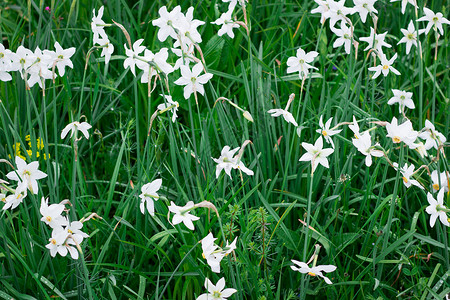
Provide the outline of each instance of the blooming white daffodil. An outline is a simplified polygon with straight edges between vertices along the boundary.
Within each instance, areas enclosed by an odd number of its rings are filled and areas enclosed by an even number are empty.
[[[250,176],[254,175],[254,172],[246,167],[240,159],[239,154],[234,156],[236,152],[241,148],[239,147],[235,148],[231,151],[229,146],[224,146],[221,152],[221,156],[218,159],[212,158],[218,165],[216,167],[216,178],[218,178],[223,169],[227,175],[231,178],[231,169],[238,169]]]
[[[192,71],[188,66],[182,65],[180,67],[182,77],[181,77],[173,83],[177,85],[184,85],[184,95],[185,99],[189,99],[192,93],[194,93],[197,101],[196,93],[197,92],[204,96],[204,89],[203,85],[207,83],[213,76],[211,73],[207,73],[200,75],[203,70],[203,66],[201,62],[200,62],[193,66]]]
[[[38,187],[37,180],[47,177],[48,175],[38,169],[39,165],[39,161],[34,161],[28,164],[23,159],[16,155],[15,160],[17,170],[8,173],[6,176],[8,179],[21,182],[26,182],[27,187],[31,193],[36,194],[38,193]]]
[[[450,225],[447,214],[448,209],[447,208],[443,203],[444,199],[444,189],[442,189],[438,192],[437,199],[436,201],[431,193],[428,193],[427,196],[428,203],[431,204],[426,208],[426,212],[431,215],[430,216],[430,226],[433,228],[438,217],[442,224],[446,226],[450,226]]]
[[[295,96],[294,94],[291,94],[289,98],[288,102],[284,110],[282,109],[271,109],[267,112],[273,117],[277,117],[281,115],[282,115],[285,120],[289,123],[291,123],[295,126],[297,127],[298,125],[293,116],[288,110],[290,105],[293,100]]]
[[[363,50],[366,51],[370,49],[374,49],[377,50],[380,55],[384,53],[383,52],[382,46],[383,47],[391,48],[392,46],[386,42],[385,43],[385,38],[388,32],[387,31],[381,34],[376,34],[374,28],[370,27],[370,35],[367,37],[361,37],[360,40],[368,43],[368,46]]]
[[[321,135],[316,141],[314,145],[302,141],[302,146],[308,153],[303,154],[299,161],[311,161],[312,171],[312,175],[319,164],[327,168],[329,168],[327,157],[334,152],[334,149],[328,148],[323,149],[323,140]]]
[[[370,167],[372,163],[372,156],[376,157],[380,157],[384,156],[383,151],[375,149],[380,146],[377,142],[374,146],[372,146],[371,137],[370,133],[367,131],[362,134],[357,137],[359,138],[352,138],[352,142],[354,146],[358,149],[359,152],[366,156],[365,161],[366,167]]]
[[[177,34],[175,30],[175,26],[178,22],[184,16],[181,12],[181,8],[178,4],[178,6],[174,7],[170,13],[167,10],[166,6],[160,7],[159,12],[160,18],[156,19],[152,21],[152,25],[159,27],[158,35],[158,39],[163,43],[169,36],[176,40]]]
[[[93,39],[94,44],[99,43],[97,44],[101,44],[100,40],[104,40],[109,38],[108,37],[104,29],[105,22],[102,19],[104,10],[104,6],[103,6],[98,10],[98,14],[96,17],[95,13],[95,9],[93,9],[93,15],[91,23],[91,27],[93,34],[94,34]]]
[[[41,200],[40,212],[42,216],[41,220],[52,228],[60,227],[62,226],[66,226],[68,223],[67,218],[66,218],[61,215],[65,208],[66,207],[62,204],[54,204],[48,205],[48,197],[46,200],[43,196]]]
[[[114,46],[110,41],[108,38],[100,38],[102,39],[97,39],[96,43],[98,43],[100,48],[102,49],[102,51],[100,57],[105,57],[105,64],[108,64],[112,55],[112,54],[114,51]]]
[[[297,271],[303,274],[307,274],[314,277],[317,276],[323,278],[326,283],[328,284],[332,284],[331,280],[322,274],[322,272],[324,272],[329,273],[334,271],[338,268],[337,267],[333,265],[322,265],[311,267],[309,267],[306,263],[295,260],[290,260],[295,264],[291,266],[291,270]]]
[[[408,120],[403,123],[399,125],[396,117],[393,117],[391,123],[386,123],[386,129],[388,133],[386,136],[392,139],[393,143],[397,144],[398,143],[403,142],[409,146],[413,146],[414,143],[418,136],[418,132],[413,130],[412,124],[410,120]]]
[[[194,54],[194,47],[189,47],[185,45],[181,45],[180,49],[176,48],[172,48],[171,50],[175,55],[179,57],[175,63],[174,67],[172,68],[175,70],[179,69],[181,65],[185,65],[185,66],[189,67],[190,63],[198,61]]]
[[[201,243],[203,252],[202,255],[207,261],[208,265],[210,265],[212,272],[220,273],[220,263],[223,258],[236,249],[236,245],[237,237],[235,239],[230,245],[227,240],[227,246],[223,249],[216,245],[215,242],[218,238],[214,238],[213,234],[209,233],[206,237],[202,239]]]
[[[124,61],[124,69],[126,69],[129,67],[134,76],[136,76],[135,69],[136,65],[140,68],[144,69],[146,64],[143,60],[139,60],[143,58],[138,55],[143,52],[146,48],[146,47],[141,45],[144,40],[145,39],[140,39],[133,43],[132,49],[128,49],[125,43],[124,45],[126,52],[127,57]]]
[[[360,138],[361,135],[359,126],[356,119],[354,115],[353,116],[353,122],[348,126],[351,131],[352,129],[352,133],[353,132],[356,139]]]
[[[12,71],[16,71],[20,68],[18,67],[20,66],[14,65],[13,66],[12,59],[15,55],[11,50],[7,49],[2,45],[4,44],[0,44],[0,69],[6,72]],[[1,80],[4,81],[8,81],[6,80]]]
[[[360,16],[363,23],[365,23],[367,18],[367,15],[371,13],[376,14],[379,12],[374,8],[374,3],[378,0],[353,0],[354,5],[354,10],[359,13]]]
[[[311,13],[315,14],[316,13],[320,13],[321,15],[321,21],[319,21],[323,24],[328,17],[327,14],[328,10],[330,9],[328,0],[314,0],[315,3],[319,5],[319,6],[312,10]]]
[[[203,294],[199,296],[196,300],[225,300],[233,294],[237,292],[237,290],[233,288],[226,288],[225,290],[225,280],[226,279],[222,278],[218,281],[216,285],[215,285],[207,278],[205,279],[205,283],[204,285],[208,292]]]
[[[214,22],[210,22],[213,24],[223,26],[219,29],[218,34],[218,36],[221,36],[227,33],[229,37],[233,39],[234,37],[234,33],[232,29],[241,27],[232,19],[232,14],[233,10],[228,10],[227,12],[223,13],[222,14],[219,19],[218,19]]]
[[[84,239],[89,237],[89,235],[82,231],[81,230],[83,227],[83,223],[79,221],[72,221],[74,222],[70,222],[65,228],[66,231],[70,234],[71,234],[71,237],[76,243],[81,244],[83,240]]]
[[[317,70],[319,69],[315,67],[310,65],[309,63],[312,63],[314,59],[318,56],[318,52],[314,51],[313,51],[306,53],[303,49],[299,48],[297,51],[296,56],[292,57],[289,57],[287,61],[288,68],[287,69],[287,73],[290,73],[299,72],[299,78],[302,79],[307,77],[309,73],[309,69],[313,69]]]
[[[389,74],[390,71],[397,75],[400,75],[400,72],[392,66],[392,65],[397,57],[397,53],[389,60],[388,61],[386,57],[383,53],[381,56],[381,64],[375,67],[371,67],[367,70],[371,71],[375,71],[374,76],[373,74],[372,79],[374,79],[378,77],[382,72],[385,77]]]
[[[89,134],[88,130],[93,127],[89,124],[90,123],[84,122],[81,123],[76,121],[69,124],[62,130],[61,135],[61,139],[64,139],[71,130],[71,137],[75,136],[77,139],[77,131],[81,131],[85,138],[89,140]]]
[[[405,112],[404,111],[405,106],[409,108],[410,109],[414,109],[415,107],[414,103],[412,99],[413,93],[411,92],[407,92],[402,90],[392,89],[394,96],[388,100],[388,105],[392,105],[396,103],[400,104],[399,105],[399,113]]]
[[[337,48],[343,45],[344,45],[345,53],[350,54],[352,42],[352,32],[350,28],[346,26],[346,24],[343,20],[341,23],[341,27],[342,28],[338,29],[334,27],[331,28],[331,31],[336,34],[338,38],[334,41],[333,46],[333,48]]]
[[[330,143],[333,149],[334,149],[334,143],[330,136],[332,136],[341,132],[342,131],[341,129],[337,130],[334,130],[334,128],[330,128],[333,117],[331,117],[324,125],[323,120],[323,115],[321,115],[319,121],[319,123],[320,129],[317,129],[316,132],[322,135],[328,143]]]
[[[171,201],[171,205],[168,207],[169,211],[175,214],[173,217],[172,221],[173,225],[176,225],[182,222],[186,225],[185,226],[191,230],[194,230],[195,228],[192,221],[196,221],[200,219],[200,218],[189,213],[191,210],[195,208],[194,202],[193,201],[189,201],[185,206],[181,207],[176,205]]]
[[[394,2],[401,1],[401,13],[403,14],[405,13],[407,4],[409,3],[415,7],[416,8],[418,7],[416,3],[416,0],[392,0],[389,2]]]
[[[73,69],[73,64],[71,60],[70,59],[76,51],[75,47],[72,47],[67,49],[63,49],[59,43],[55,41],[54,47],[55,45],[55,51],[52,51],[44,50],[44,54],[48,54],[53,57],[52,58],[53,62],[56,66],[57,69],[60,76],[64,76],[65,72],[65,68],[66,66],[72,69]]]
[[[161,187],[162,183],[162,179],[155,179],[155,180],[149,183],[143,185],[141,189],[141,193],[138,198],[141,198],[140,209],[142,214],[145,214],[145,208],[147,208],[147,210],[151,216],[155,216],[154,209],[154,201],[157,201],[159,198],[158,191]]]
[[[2,200],[5,204],[2,209],[2,210],[6,210],[10,208],[12,209],[16,208],[19,204],[23,202],[23,200],[27,195],[27,181],[23,181],[18,184],[18,185],[14,192],[14,194],[9,195],[4,198],[4,202],[2,198]]]
[[[435,170],[431,173],[432,189],[433,193],[442,189],[446,192],[450,191],[449,190],[450,180],[449,182],[450,175],[449,171],[440,173],[436,170]]]
[[[425,29],[425,34],[428,34],[432,27],[436,32],[439,30],[440,35],[444,35],[442,24],[445,24],[450,25],[450,21],[444,17],[442,13],[438,12],[439,13],[435,13],[431,10],[425,7],[424,6],[423,10],[425,14],[426,15],[416,20],[419,21],[427,21],[428,23]]]
[[[336,22],[341,21],[347,22],[347,15],[352,14],[356,12],[353,8],[345,7],[345,0],[341,0],[337,1],[328,1],[329,9],[326,13],[325,11],[326,18],[329,18],[330,24],[330,28],[333,28],[336,23]]]
[[[172,117],[171,119],[174,123],[177,117],[177,111],[179,107],[179,103],[177,101],[173,101],[172,98],[172,96],[166,95],[164,95],[164,97],[167,102],[168,103],[163,103],[158,105],[157,108],[158,110],[163,111],[167,110],[169,108],[172,113]]]
[[[21,78],[25,80],[27,77],[27,71],[30,66],[36,61],[36,57],[32,51],[20,45],[17,49],[15,53],[11,54],[12,64],[12,65],[16,66],[16,68],[19,72],[21,76]]]
[[[437,148],[445,143],[447,139],[446,138],[443,134],[437,131],[436,130],[434,125],[428,120],[425,121],[425,126],[419,134],[418,136],[422,139],[425,140],[425,149],[428,150],[434,147],[436,150]]]
[[[144,72],[141,78],[141,83],[148,83],[152,77],[158,73],[164,73],[166,76],[174,71],[174,69],[171,65],[167,63],[168,55],[168,48],[161,48],[160,51],[154,54],[149,50],[145,49],[142,59],[148,62],[142,65],[140,62],[138,65],[138,67],[145,71]]]
[[[412,149],[414,150],[423,158],[429,155],[428,154],[428,153],[423,142],[417,142],[419,143],[414,143],[414,144],[409,146],[411,150]]]
[[[31,65],[27,71],[30,76],[27,80],[28,86],[30,87],[34,86],[37,82],[42,89],[43,87],[43,81],[46,79],[52,79],[53,77],[52,71],[49,70],[52,66],[53,63],[51,55],[48,53],[52,53],[50,51],[46,51],[46,53],[42,52],[38,46],[35,50],[34,55],[36,59],[34,63]]]
[[[412,163],[409,167],[405,162],[405,165],[401,168],[399,168],[398,164],[394,162],[393,164],[395,168],[396,168],[400,171],[403,176],[402,178],[405,186],[408,188],[412,185],[416,186],[422,189],[424,189],[424,188],[418,181],[411,178],[413,176],[415,167]]]
[[[52,237],[49,239],[50,243],[46,245],[46,248],[48,248],[52,257],[55,257],[58,252],[62,257],[66,256],[68,252],[68,248],[65,246],[68,235],[68,232],[62,227],[57,227],[53,229],[52,233]]]
[[[178,21],[176,26],[178,30],[179,35],[177,35],[177,38],[174,44],[174,47],[178,47],[183,44],[188,45],[195,44],[199,44],[203,41],[200,34],[198,31],[197,27],[201,25],[205,24],[205,22],[193,18],[194,7],[189,7],[185,15],[181,14],[181,18]]]
[[[415,30],[414,23],[411,19],[409,23],[407,29],[400,29],[404,36],[397,44],[406,43],[406,54],[409,54],[410,50],[413,45],[417,47],[417,38],[418,32],[419,31]]]

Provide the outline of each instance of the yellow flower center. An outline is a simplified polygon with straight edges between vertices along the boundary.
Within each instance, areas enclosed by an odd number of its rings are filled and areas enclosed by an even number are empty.
[[[328,135],[326,131],[324,129],[322,132],[323,136],[327,136]]]
[[[392,139],[394,143],[400,143],[401,142],[401,138],[397,136],[394,136]]]
[[[408,179],[406,177],[402,177],[403,181],[406,183],[408,183]]]
[[[52,221],[52,218],[49,216],[47,216],[46,219],[49,223],[50,222]]]
[[[59,55],[58,58],[59,59],[64,59],[63,55]]]
[[[389,69],[389,66],[387,65],[383,65],[383,70],[385,70]]]
[[[314,277],[315,275],[316,277],[316,274],[311,272],[308,272],[307,274]]]
[[[71,234],[73,234],[73,231],[69,229],[68,228],[68,232]]]
[[[433,189],[437,191],[439,190],[439,184],[436,183],[432,185]]]
[[[52,239],[51,242],[53,245],[56,245],[57,243],[55,239]]]
[[[413,40],[414,39],[414,35],[411,33],[410,32],[407,36],[407,37],[409,40]]]
[[[214,291],[212,296],[213,296],[214,299],[221,299],[221,293],[218,291]]]

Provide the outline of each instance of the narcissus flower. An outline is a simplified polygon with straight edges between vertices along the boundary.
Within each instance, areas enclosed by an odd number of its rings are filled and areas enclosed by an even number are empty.
[[[353,0],[354,4],[355,4],[354,9],[355,11],[359,13],[360,16],[363,23],[365,23],[367,18],[367,15],[370,13],[377,14],[378,12],[374,7],[374,3],[378,0]]]
[[[438,217],[442,224],[446,226],[450,226],[448,219],[447,213],[445,213],[449,210],[444,206],[443,202],[444,198],[444,189],[441,189],[438,194],[437,196],[437,200],[435,200],[431,193],[427,193],[427,199],[430,205],[426,208],[426,212],[431,215],[430,216],[430,226],[433,228]]]
[[[321,115],[319,121],[319,123],[320,129],[317,129],[316,132],[324,136],[325,140],[329,143],[331,144],[332,148],[334,148],[334,144],[332,139],[330,137],[341,132],[342,131],[341,129],[337,130],[336,130],[333,128],[330,129],[331,124],[333,117],[331,117],[324,125],[323,120],[323,115]]]
[[[60,227],[62,226],[66,226],[68,223],[67,218],[66,218],[61,215],[65,208],[66,207],[62,204],[54,204],[48,205],[48,200],[43,197],[42,197],[41,201],[40,212],[42,216],[41,220],[52,228]]]
[[[354,146],[358,149],[359,152],[366,156],[365,161],[366,167],[370,167],[372,163],[372,156],[376,157],[380,157],[384,156],[383,151],[377,149],[378,143],[373,146],[372,147],[371,137],[370,133],[366,131],[362,134],[357,137],[359,138],[352,138],[352,142]]]
[[[438,29],[441,35],[444,35],[442,24],[445,24],[450,25],[450,21],[444,17],[442,13],[438,12],[439,13],[435,13],[431,10],[425,7],[424,6],[423,10],[425,14],[426,15],[416,20],[419,21],[428,21],[428,23],[425,29],[425,34],[428,34],[432,27],[437,33]]]
[[[21,182],[26,182],[26,185],[31,192],[31,193],[36,194],[38,193],[38,187],[37,180],[47,177],[47,174],[39,170],[38,171],[39,161],[35,161],[28,164],[20,157],[16,156],[15,160],[17,168],[16,171],[9,172],[6,176],[8,179]]]
[[[412,124],[410,120],[408,120],[403,123],[399,125],[396,117],[393,117],[391,123],[386,123],[386,129],[388,133],[386,136],[392,138],[393,143],[398,143],[403,142],[412,147],[414,143],[418,136],[418,132],[413,130]]]
[[[397,44],[406,43],[406,54],[409,54],[410,50],[413,45],[417,47],[417,37],[418,31],[415,30],[414,24],[412,20],[411,20],[409,24],[407,29],[401,29],[401,31],[404,35],[404,36]]]
[[[394,2],[401,1],[401,13],[403,14],[405,13],[407,4],[409,3],[415,7],[417,8],[418,7],[416,3],[416,0],[392,0],[389,2]]]
[[[333,265],[321,265],[313,267],[309,267],[306,263],[295,260],[290,260],[295,264],[291,266],[291,270],[297,271],[303,274],[307,274],[314,277],[317,276],[323,278],[327,284],[332,284],[331,280],[322,274],[322,272],[326,272],[327,273],[335,271],[337,267]]]
[[[250,176],[254,175],[254,172],[246,167],[240,159],[239,154],[235,156],[235,153],[241,148],[239,147],[235,148],[231,150],[229,146],[224,146],[221,152],[221,156],[218,159],[212,158],[218,165],[216,167],[216,178],[218,178],[223,169],[227,175],[231,178],[231,169],[238,169]]]
[[[432,191],[435,192],[441,190],[439,189],[444,189],[444,191],[448,192],[450,183],[449,181],[450,175],[448,171],[440,173],[436,170],[434,170],[431,174],[432,187]]]
[[[295,94],[291,94],[289,98],[288,102],[284,110],[282,109],[271,109],[267,112],[273,117],[277,117],[282,115],[285,120],[289,123],[291,123],[295,126],[297,127],[298,125],[293,116],[288,110],[290,105],[293,100],[295,96]]]
[[[378,51],[380,55],[383,54],[382,46],[383,47],[391,48],[392,46],[389,44],[385,42],[385,38],[388,32],[385,32],[381,34],[376,34],[374,28],[371,27],[370,32],[370,36],[368,37],[361,37],[360,40],[368,43],[368,46],[363,50],[366,51],[370,49],[374,49]]]
[[[289,57],[287,61],[287,73],[290,73],[299,72],[299,78],[302,79],[307,77],[309,73],[309,69],[313,69],[317,70],[319,69],[315,67],[311,65],[310,65],[318,55],[318,52],[314,51],[313,51],[306,53],[303,49],[299,48],[297,52],[295,57]]]
[[[436,130],[434,125],[428,120],[425,121],[425,126],[419,135],[418,135],[420,138],[425,140],[425,149],[428,150],[434,147],[436,150],[437,148],[445,143],[447,139],[444,135]]]
[[[231,244],[228,244],[228,240],[225,248],[221,248],[214,243],[218,238],[214,238],[213,234],[209,233],[206,237],[202,239],[201,244],[202,242],[202,248],[203,252],[202,255],[207,261],[208,265],[210,265],[212,272],[220,273],[220,263],[223,258],[230,253],[236,249],[236,245],[237,237],[235,239]]]
[[[193,66],[192,71],[188,66],[182,65],[180,67],[182,77],[181,77],[173,83],[177,85],[184,85],[184,95],[185,99],[189,99],[192,93],[199,93],[204,95],[204,89],[203,85],[207,83],[214,75],[210,73],[206,73],[202,75],[199,74],[203,71],[203,66],[201,62],[200,62]]]
[[[333,48],[337,48],[343,45],[344,45],[345,52],[349,55],[351,51],[352,37],[352,32],[350,28],[346,26],[345,22],[343,20],[341,23],[341,28],[339,29],[332,27],[331,30],[338,37],[333,44]]]
[[[146,208],[150,215],[154,216],[155,215],[154,210],[154,201],[156,201],[160,198],[157,192],[160,188],[162,184],[162,179],[155,179],[155,180],[149,183],[143,185],[141,189],[141,194],[138,196],[141,198],[140,209],[142,214],[146,213],[145,212],[145,208]]]
[[[214,22],[210,22],[213,24],[223,26],[219,29],[218,34],[218,36],[221,36],[227,33],[229,37],[233,39],[234,37],[234,33],[232,29],[241,27],[232,19],[232,14],[233,10],[228,10],[228,11],[222,14],[219,19],[218,19]]]
[[[212,284],[212,283],[207,277],[205,280],[205,287],[208,291],[208,293],[205,293],[199,296],[196,300],[225,300],[233,294],[237,292],[237,290],[232,288],[228,288],[224,289],[225,287],[225,280],[226,279],[222,278],[217,282],[217,285]]]
[[[72,138],[75,134],[75,137],[77,137],[77,131],[81,131],[83,135],[84,135],[86,139],[89,139],[89,134],[88,129],[92,128],[92,127],[89,123],[85,122],[80,123],[76,121],[69,124],[62,130],[61,135],[61,139],[64,139],[67,135],[70,130],[71,132],[71,136]]]
[[[414,185],[420,188],[420,189],[424,189],[424,188],[418,181],[411,178],[413,176],[415,167],[412,163],[409,167],[405,162],[405,165],[401,168],[399,168],[398,164],[394,162],[393,164],[395,168],[396,168],[400,171],[403,176],[402,178],[405,186],[408,188],[412,185]]]
[[[389,60],[387,60],[386,56],[383,54],[381,54],[381,64],[377,66],[373,67],[371,67],[367,70],[371,71],[375,71],[374,76],[373,74],[372,79],[374,79],[378,77],[382,72],[385,77],[389,74],[390,71],[397,75],[401,74],[398,70],[393,67],[392,65],[397,57],[397,53]]]
[[[329,168],[327,157],[334,152],[334,149],[330,148],[323,149],[323,140],[321,135],[316,141],[314,145],[308,143],[302,142],[302,147],[307,151],[298,161],[311,161],[312,171],[313,174],[319,163],[326,168]]]
[[[139,59],[139,54],[143,52],[146,48],[146,47],[141,45],[144,40],[145,39],[140,39],[136,41],[135,41],[132,47],[132,49],[128,49],[125,43],[124,45],[126,52],[127,57],[124,61],[124,68],[126,69],[129,67],[134,76],[136,76],[135,69],[136,65],[144,67],[146,63],[140,60]]]
[[[412,97],[413,93],[395,89],[392,89],[394,96],[388,100],[388,105],[392,105],[396,103],[400,104],[399,105],[399,113],[403,112],[405,106],[411,109],[414,109],[415,107]]]
[[[191,210],[195,208],[194,202],[193,201],[189,201],[185,206],[181,207],[176,205],[171,201],[171,205],[168,207],[169,211],[175,214],[173,217],[172,221],[173,225],[176,225],[182,222],[191,230],[194,230],[195,228],[192,221],[196,221],[200,219],[200,218],[189,213]]]

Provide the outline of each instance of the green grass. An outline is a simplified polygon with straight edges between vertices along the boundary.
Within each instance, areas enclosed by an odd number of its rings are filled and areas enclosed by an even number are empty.
[[[405,112],[416,130],[421,130],[427,118],[448,138],[450,130],[449,25],[444,25],[445,34],[439,38],[435,61],[435,35],[422,36],[422,60],[415,46],[406,57],[404,44],[397,45],[401,32],[415,16],[413,7],[408,4],[406,15],[400,14],[400,2],[378,1],[378,34],[388,31],[387,40],[394,48],[385,50],[389,58],[398,53],[395,66],[402,74],[370,79],[374,59],[363,51],[367,44],[360,41],[358,56],[346,55],[343,48],[331,48],[335,38],[327,23],[321,27],[319,15],[309,13],[317,5],[312,1],[251,1],[247,7],[250,37],[242,27],[235,31],[235,39],[217,36],[218,26],[212,24],[228,6],[220,1],[182,1],[182,13],[194,5],[194,18],[208,22],[199,27],[207,70],[214,75],[196,105],[194,99],[184,100],[182,87],[174,85],[180,71],[169,75],[169,87],[174,100],[180,103],[177,122],[171,123],[169,112],[155,118],[148,136],[151,116],[167,91],[162,81],[148,97],[148,87],[123,68],[125,36],[117,26],[105,28],[116,50],[108,66],[97,49],[87,56],[92,44],[90,25],[92,10],[101,8],[103,1],[5,1],[0,4],[0,35],[5,47],[15,51],[20,44],[30,49],[52,49],[56,40],[65,48],[77,47],[72,60],[74,68],[53,83],[47,79],[45,94],[36,86],[29,91],[16,71],[11,82],[0,82],[0,158],[14,163],[14,144],[19,143],[27,162],[37,160],[48,178],[41,180],[39,195],[29,195],[17,208],[0,212],[0,299],[194,299],[204,292],[205,276],[214,283],[225,276],[226,286],[239,290],[231,299],[291,299],[315,297],[333,299],[442,299],[450,290],[449,231],[438,220],[432,229],[426,209],[430,179],[424,168],[415,176],[427,189],[405,188],[400,175],[382,158],[375,158],[371,168],[365,166],[363,157],[351,143],[352,133],[345,125],[342,132],[334,137],[335,151],[329,158],[330,169],[319,166],[312,177],[310,162],[298,162],[304,151],[301,142],[315,143],[320,114],[327,120],[333,116],[333,123],[350,122],[355,114],[363,131],[375,125],[371,121],[389,121],[398,116],[398,107],[386,105],[394,88],[413,92],[416,109]],[[100,217],[84,223],[84,231],[91,236],[81,244],[83,252],[79,260],[58,256],[53,258],[45,247],[51,235],[51,229],[41,222],[39,210],[41,197],[48,197],[51,204],[68,198],[72,204],[70,216],[73,221],[97,212]],[[172,43],[157,40],[157,28],[151,24],[161,6],[176,7],[176,1],[133,1],[115,0],[106,2],[103,20],[110,24],[112,19],[127,28],[132,42],[144,37],[144,45],[154,52]],[[383,127],[379,126],[372,133],[387,152],[391,161],[449,171],[448,160],[441,155],[438,161],[428,157],[423,159],[412,150],[394,145]],[[242,159],[255,175],[248,176],[233,169],[231,179],[223,173],[216,179],[214,158],[218,158],[223,146],[238,147],[246,140],[253,142],[246,146]],[[222,246],[238,236],[236,251],[222,260],[220,274],[212,273],[198,244],[211,231]],[[170,200],[182,207],[189,201],[197,203],[207,200],[217,207],[220,218],[206,208],[196,208],[192,213],[199,217],[193,233],[182,224],[172,227],[167,217]],[[316,242],[322,246],[317,263],[337,265],[337,271],[328,274],[334,285],[291,270],[291,259],[306,261],[313,253]],[[296,74],[286,74],[286,60],[295,54],[299,46],[307,52],[315,50],[320,53],[313,65],[318,68],[318,78],[307,78],[303,84]],[[139,207],[141,186],[157,178],[162,178],[161,199],[155,202],[156,217],[141,214]],[[81,119],[92,124],[91,138],[78,141],[78,157],[76,161],[70,139],[60,140],[61,130],[69,123]],[[284,108],[291,93],[297,95],[289,108],[302,129],[299,134],[294,126],[266,113],[271,108]],[[424,5],[448,18],[450,6],[446,0],[419,1],[419,18]],[[368,36],[371,18],[364,24],[353,14],[356,37]],[[215,100],[224,96],[252,114],[254,122],[248,122],[239,110],[225,102]],[[6,164],[0,163],[0,179],[13,169]],[[45,147],[36,158],[38,136]],[[298,219],[309,223],[315,230],[308,230]],[[31,135],[31,149],[24,139]],[[448,142],[443,150],[449,156]],[[447,193],[443,203],[450,204]],[[30,158],[24,150],[32,149]],[[244,20],[239,9],[238,20]]]

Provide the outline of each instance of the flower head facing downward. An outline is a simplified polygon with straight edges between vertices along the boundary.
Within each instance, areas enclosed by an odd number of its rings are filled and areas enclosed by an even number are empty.
[[[205,285],[204,285],[208,292],[203,294],[199,296],[196,300],[225,300],[233,294],[237,292],[237,290],[233,288],[226,288],[225,290],[225,280],[226,279],[222,278],[218,281],[216,285],[214,285],[207,277],[205,280]]]
[[[87,140],[88,138],[89,140],[89,134],[88,129],[92,128],[92,127],[89,123],[85,122],[80,123],[76,121],[69,124],[62,130],[61,135],[61,139],[64,139],[67,135],[70,130],[71,132],[71,136],[72,138],[75,134],[75,137],[77,137],[77,132],[80,130]]]
[[[307,274],[314,277],[317,276],[323,278],[327,284],[332,284],[331,280],[322,274],[322,272],[326,272],[327,273],[335,271],[337,267],[333,265],[322,265],[311,267],[309,267],[306,263],[295,260],[290,260],[295,264],[291,266],[291,270],[297,271],[303,274]]]
[[[150,215],[154,216],[155,215],[154,210],[154,201],[156,201],[160,198],[157,192],[161,187],[162,183],[162,179],[155,179],[155,180],[149,183],[143,185],[141,189],[141,193],[138,198],[141,198],[140,209],[142,214],[146,213],[145,212],[145,208],[146,208]]]

